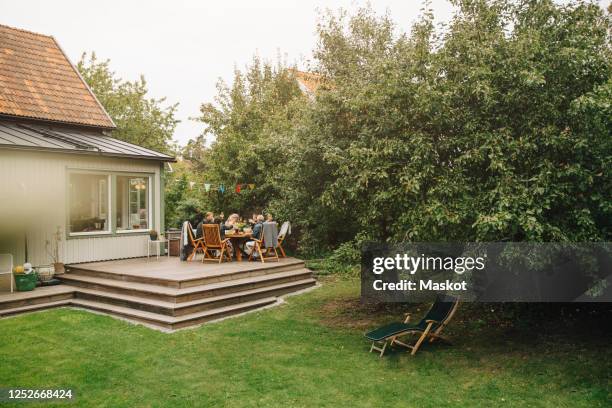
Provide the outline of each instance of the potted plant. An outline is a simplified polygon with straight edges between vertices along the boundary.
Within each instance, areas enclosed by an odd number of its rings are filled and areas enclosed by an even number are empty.
[[[150,239],[152,241],[156,241],[158,238],[158,232],[156,230],[152,229],[149,233]]]
[[[52,259],[54,268],[54,273],[59,274],[64,273],[65,270],[64,263],[60,261],[59,253],[60,245],[61,240],[62,242],[63,236],[62,231],[59,225],[56,230],[53,234],[51,239],[46,239],[46,248],[47,252]]]
[[[15,283],[17,291],[31,291],[35,289],[37,282],[37,274],[32,268],[31,264],[25,263],[25,264],[14,267],[13,271]]]

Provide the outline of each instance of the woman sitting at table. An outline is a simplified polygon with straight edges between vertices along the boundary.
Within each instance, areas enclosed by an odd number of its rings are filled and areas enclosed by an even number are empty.
[[[234,228],[239,221],[239,217],[240,218],[238,214],[231,214],[223,225],[222,228],[223,231],[230,230],[234,229]]]

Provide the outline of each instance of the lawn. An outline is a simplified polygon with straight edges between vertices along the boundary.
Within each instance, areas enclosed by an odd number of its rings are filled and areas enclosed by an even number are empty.
[[[341,279],[322,278],[323,287],[288,299],[284,305],[188,330],[167,334],[105,316],[72,309],[56,309],[0,320],[0,387],[70,387],[76,390],[76,407],[147,407],[227,406],[244,407],[272,406],[305,407],[399,406],[403,407],[494,406],[605,407],[610,401],[612,358],[609,333],[559,326],[544,335],[529,326],[501,324],[494,310],[475,320],[469,304],[460,309],[448,332],[455,341],[454,346],[428,345],[414,357],[397,350],[382,358],[367,352],[369,346],[362,335],[366,328],[401,317],[400,308],[363,306],[358,302],[359,282]],[[59,403],[62,408],[71,404]]]

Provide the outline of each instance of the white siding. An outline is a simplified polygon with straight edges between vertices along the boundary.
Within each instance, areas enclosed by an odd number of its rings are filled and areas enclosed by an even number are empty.
[[[146,256],[148,235],[123,234],[118,236],[65,238],[67,214],[66,192],[68,170],[78,169],[115,172],[151,173],[153,185],[153,228],[159,229],[161,224],[161,204],[160,163],[156,161],[99,157],[86,155],[64,154],[0,149],[0,223],[6,222],[15,204],[31,216],[28,221],[36,220],[35,228],[30,228],[28,235],[28,246],[29,260],[35,265],[47,264],[51,261],[45,247],[45,240],[50,239],[57,226],[61,227],[64,237],[61,247],[60,256],[64,263],[70,263]]]

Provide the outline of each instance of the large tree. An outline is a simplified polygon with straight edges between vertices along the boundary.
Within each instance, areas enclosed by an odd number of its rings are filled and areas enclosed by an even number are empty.
[[[218,95],[214,103],[206,103],[201,106],[201,116],[197,119],[206,125],[205,133],[214,135],[215,139],[210,148],[205,148],[202,137],[189,143],[185,149],[185,154],[201,172],[200,184],[206,182],[218,186],[223,184],[227,193],[219,194],[215,189],[204,196],[204,200],[214,211],[235,211],[244,213],[253,210],[262,211],[279,192],[278,180],[282,176],[281,167],[287,156],[285,148],[292,129],[305,102],[304,98],[288,67],[281,62],[274,65],[262,62],[256,57],[243,72],[237,69],[231,87],[221,81],[217,85]],[[233,194],[238,183],[243,188],[240,194]],[[248,184],[255,185],[255,190],[248,189]]]
[[[113,136],[121,140],[162,152],[171,153],[175,148],[172,138],[176,126],[179,121],[174,117],[178,104],[164,106],[165,98],[157,99],[148,97],[147,84],[143,75],[135,81],[128,81],[117,77],[110,67],[110,60],[99,61],[94,53],[83,53],[77,67],[82,76],[116,124],[117,129],[113,131]]]
[[[351,17],[330,15],[319,27],[320,42],[316,54],[320,68],[336,85],[320,96],[309,134],[324,149],[323,160],[332,167],[333,178],[322,199],[336,208],[350,208],[372,238],[387,240],[429,240],[596,241],[610,239],[611,197],[610,55],[609,20],[595,3],[577,2],[561,5],[551,2],[465,1],[455,1],[458,11],[446,29],[435,31],[431,14],[426,12],[408,36],[393,37],[394,27],[388,16],[378,17],[366,9]]]

